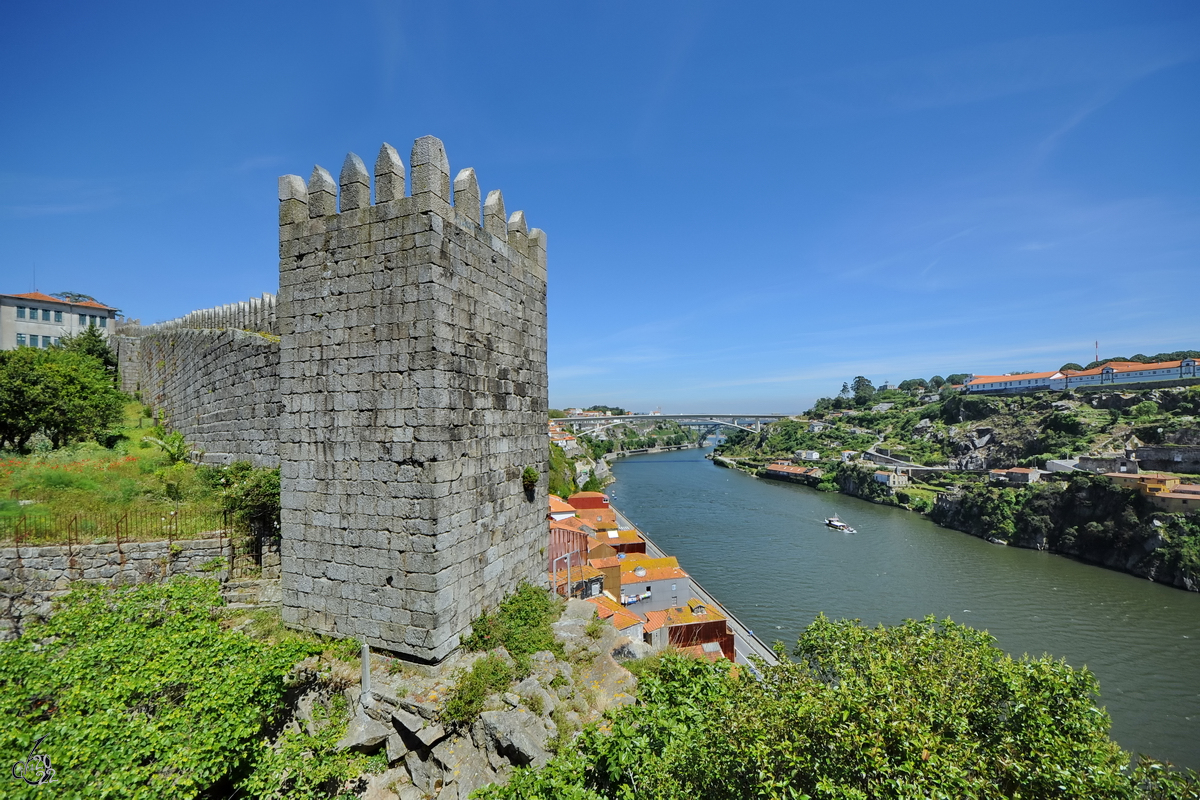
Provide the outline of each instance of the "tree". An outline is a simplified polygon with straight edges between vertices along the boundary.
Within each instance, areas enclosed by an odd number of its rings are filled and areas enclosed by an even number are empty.
[[[908,379],[901,382],[898,387],[901,391],[910,392],[919,389],[923,389],[927,388],[929,384],[925,379],[919,378],[912,379]]]
[[[952,385],[957,385],[965,383],[969,376],[967,373],[957,373],[949,375],[946,379],[946,383]]]
[[[946,382],[945,378],[939,375],[934,375],[930,380],[930,386],[935,389],[940,389]]]
[[[1058,371],[1068,371],[1066,370],[1082,371],[1084,368],[1080,365],[1074,362],[1068,362],[1060,367]]]
[[[77,334],[61,337],[59,344],[60,349],[75,352],[95,358],[101,362],[105,369],[115,380],[118,364],[117,356],[110,346],[106,338],[93,324]]]
[[[0,351],[0,442],[23,451],[34,434],[43,432],[56,448],[82,438],[95,436],[121,419],[124,400],[97,359],[79,352],[57,349],[20,348],[10,351]]]
[[[867,378],[863,376],[858,376],[851,382],[851,387],[856,401],[862,403],[870,400],[875,392],[875,388]]]
[[[839,393],[839,397],[845,398],[849,398],[852,393],[849,384],[843,381],[843,385]]]

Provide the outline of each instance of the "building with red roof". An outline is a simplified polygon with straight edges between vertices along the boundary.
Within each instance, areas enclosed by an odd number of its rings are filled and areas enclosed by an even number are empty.
[[[0,294],[0,349],[13,349],[23,346],[46,348],[57,345],[62,337],[78,334],[93,326],[107,337],[113,328],[118,310],[91,300],[67,301],[37,291],[17,294]]]

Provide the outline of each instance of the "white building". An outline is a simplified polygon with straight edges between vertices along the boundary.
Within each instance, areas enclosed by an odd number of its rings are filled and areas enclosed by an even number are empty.
[[[106,337],[110,332],[118,310],[92,301],[69,302],[38,292],[0,295],[0,349],[10,350],[22,346],[47,348],[57,344],[63,336],[79,334],[93,325]]]
[[[962,390],[969,393],[1016,393],[1046,389],[1057,391],[1113,385],[1173,381],[1200,377],[1195,358],[1186,358],[1178,361],[1150,363],[1112,361],[1088,370],[1070,370],[1035,373],[1024,373],[996,376],[972,376]]]

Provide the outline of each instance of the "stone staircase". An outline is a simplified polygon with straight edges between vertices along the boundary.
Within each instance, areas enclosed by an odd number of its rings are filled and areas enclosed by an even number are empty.
[[[266,605],[280,605],[282,601],[280,579],[259,579],[236,579],[225,582],[222,587],[221,593],[227,604],[227,608],[236,609],[243,609]]]

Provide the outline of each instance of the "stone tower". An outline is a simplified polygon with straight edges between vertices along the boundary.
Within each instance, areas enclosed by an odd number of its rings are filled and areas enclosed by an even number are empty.
[[[501,192],[491,191],[483,204],[474,170],[464,168],[452,182],[442,141],[423,136],[411,149],[411,194],[405,194],[405,168],[395,148],[384,143],[374,167],[374,203],[371,198],[371,176],[359,156],[348,154],[337,182],[318,165],[307,182],[294,174],[279,178],[280,288],[278,303],[280,350],[283,614],[287,624],[325,634],[358,639],[416,660],[435,663],[448,655],[483,607],[494,606],[522,580],[544,580],[547,439],[546,236],[540,229],[528,230],[521,210],[506,218]],[[531,465],[541,476],[533,492],[523,489],[522,472]]]

